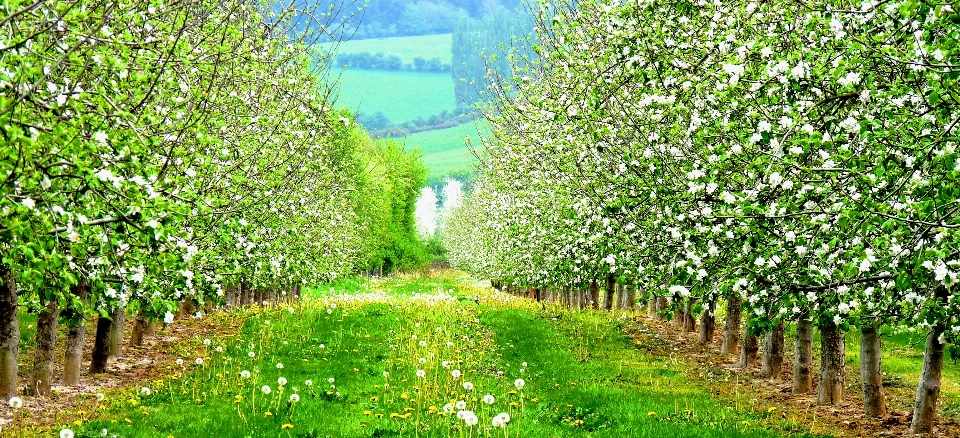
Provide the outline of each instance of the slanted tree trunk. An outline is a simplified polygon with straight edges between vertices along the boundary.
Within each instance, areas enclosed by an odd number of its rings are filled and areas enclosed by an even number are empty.
[[[0,264],[0,398],[6,400],[18,394],[18,367],[20,334],[16,283],[12,272],[4,266]]]
[[[616,279],[613,273],[609,273],[606,278],[604,302],[603,305],[603,309],[609,311],[614,310],[614,301],[615,293]]]
[[[785,329],[783,321],[780,321],[771,331],[765,334],[764,338],[763,353],[764,351],[761,369],[761,376],[767,378],[774,379],[778,379],[782,371],[784,359],[784,335]]]
[[[714,312],[715,304],[715,300],[708,300],[700,318],[700,325],[698,343],[700,345],[707,345],[711,343],[715,335],[716,328]]]
[[[793,393],[807,393],[812,389],[813,379],[813,325],[809,318],[809,312],[805,311],[797,322],[796,327],[796,344],[793,381]]]
[[[125,307],[119,306],[111,312],[112,322],[110,326],[108,353],[109,358],[119,358],[122,354],[122,345],[123,332],[125,321]]]
[[[49,396],[53,380],[53,367],[57,334],[57,328],[59,317],[59,297],[48,298],[45,308],[39,313],[38,318],[36,336],[36,347],[34,353],[34,374],[30,387],[34,390],[36,395]]]
[[[693,298],[688,298],[684,304],[683,319],[683,327],[684,331],[689,332],[696,332],[696,319],[693,313],[693,309],[697,300]]]
[[[874,325],[866,325],[861,328],[860,357],[860,368],[865,414],[870,417],[879,418],[885,417],[887,413],[881,375],[881,338],[878,331],[878,327]]]
[[[941,322],[934,325],[927,336],[924,357],[923,369],[918,386],[915,400],[913,418],[910,428],[911,434],[932,433],[936,415],[936,409],[941,388],[941,382],[945,345],[939,339],[947,329],[947,323]],[[941,286],[935,290],[934,300],[942,306],[946,304],[948,293],[945,287]]]
[[[66,336],[64,362],[63,379],[63,384],[69,386],[79,385],[83,356],[83,348],[85,340],[85,319],[79,314],[76,324],[68,327]],[[77,285],[70,287],[71,294],[75,296],[77,300],[85,305],[89,291],[89,285],[86,279],[81,279]],[[71,311],[81,312],[81,309],[75,309],[71,307]]]
[[[829,321],[820,325],[821,339],[821,368],[819,385],[818,404],[823,405],[832,405],[841,401],[843,394],[845,376],[844,371],[845,367],[844,356],[845,342],[844,335],[833,322]]]
[[[599,285],[596,279],[595,279],[590,282],[589,291],[590,307],[595,310],[598,310],[600,305]]]
[[[105,372],[109,357],[109,353],[110,335],[112,322],[109,317],[101,316],[98,317],[94,343],[89,371],[90,374],[99,374]]]
[[[725,355],[730,354],[736,351],[740,340],[740,331],[742,315],[741,308],[742,298],[737,292],[733,292],[727,295],[727,312],[724,324],[723,339],[721,347],[721,354]]]

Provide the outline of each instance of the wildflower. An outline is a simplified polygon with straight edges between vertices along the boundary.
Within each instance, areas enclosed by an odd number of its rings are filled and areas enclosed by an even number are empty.
[[[268,385],[264,385],[263,387],[262,385],[261,391],[265,394],[270,394],[271,390],[271,389]]]
[[[505,413],[501,413],[493,418],[492,423],[493,427],[500,428],[506,427],[510,420],[509,414]]]
[[[447,414],[448,414],[452,413],[454,409],[454,405],[450,403],[448,403],[443,406],[443,412]]]
[[[289,401],[292,403],[296,403],[300,401],[300,396],[297,394],[291,394],[289,398]]]
[[[102,393],[97,393],[96,396],[97,401],[100,402],[104,401],[105,399],[105,395]]]
[[[21,398],[17,397],[11,397],[8,402],[10,407],[14,409],[19,409],[21,408],[23,404],[23,400]]]
[[[174,314],[170,312],[166,312],[164,316],[164,323],[167,324],[172,324],[174,321]]]
[[[417,370],[416,373],[417,377],[422,378],[424,378],[426,374],[425,371],[425,370],[420,369],[422,370]]]
[[[464,401],[460,400],[462,401],[457,401],[455,404],[456,409],[459,410],[463,410],[466,408],[466,404],[465,401]]]
[[[211,340],[208,338],[207,338],[203,340],[203,344],[206,346],[210,346],[211,344]]]
[[[251,351],[249,352],[248,353],[248,357],[253,358],[256,356],[255,352]]]
[[[74,432],[70,429],[62,429],[59,434],[59,438],[74,438]]]
[[[242,370],[240,373],[240,376],[245,379],[249,379],[251,376],[251,375],[250,371],[246,370]]]
[[[306,386],[311,387],[313,383],[312,380],[306,380],[305,382]]]
[[[523,388],[525,385],[525,381],[522,379],[516,379],[514,383],[515,386],[518,390]]]
[[[648,411],[647,415],[650,416],[655,416],[656,414],[656,412],[651,410],[652,411]]]
[[[471,382],[464,382],[463,385],[462,385],[465,390],[469,391],[473,390],[474,386]]]
[[[283,364],[281,363],[277,363],[276,366],[277,369],[283,369]]]
[[[287,379],[283,377],[279,377],[281,378],[278,378],[278,384],[279,386],[283,386],[287,384]]]
[[[441,364],[443,368],[449,368],[450,364],[450,362],[445,360],[446,361],[442,361]]]
[[[457,378],[461,377],[462,374],[460,370],[453,370],[451,373],[451,374],[453,378]]]
[[[526,368],[528,365],[528,363],[526,362],[522,362],[521,365],[522,367]]]
[[[149,396],[151,393],[151,389],[148,387],[143,387],[140,389],[140,393],[143,395],[145,395]]]
[[[494,404],[495,400],[494,396],[490,394],[488,394],[483,397],[482,401],[487,404],[490,405]]]
[[[289,423],[286,423],[281,426],[281,429],[291,429],[294,427],[293,425]]]
[[[181,358],[179,358],[175,361],[177,365],[182,367],[184,363],[184,360]]]
[[[217,346],[215,349],[216,352],[219,353],[223,352],[223,347],[221,346]]]
[[[264,415],[266,416],[264,417],[269,417],[273,415],[272,412],[268,411],[266,411]]]
[[[331,377],[329,379],[328,377],[328,381],[331,385],[332,384],[335,382],[335,378]]]
[[[204,362],[202,358],[197,358],[195,361],[196,364],[199,365],[203,365]]]

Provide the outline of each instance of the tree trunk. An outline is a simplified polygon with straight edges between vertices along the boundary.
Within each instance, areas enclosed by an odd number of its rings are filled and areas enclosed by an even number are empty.
[[[683,319],[683,325],[684,331],[689,332],[696,332],[696,320],[693,311],[696,301],[696,299],[692,298],[688,298],[684,304]]]
[[[134,321],[129,345],[134,346],[141,346],[146,336],[150,335],[152,330],[153,324],[141,309]]]
[[[933,326],[927,337],[924,355],[923,369],[917,389],[913,418],[910,428],[910,433],[914,434],[927,433],[932,433],[933,427],[936,417],[936,408],[941,388],[941,381],[945,344],[940,342],[939,338],[947,330],[947,324],[942,321]],[[948,293],[945,287],[940,286],[935,291],[934,298],[938,304],[945,307]]]
[[[887,413],[881,375],[881,340],[877,326],[866,325],[861,328],[860,359],[860,368],[865,414],[870,417],[879,418],[885,417]]]
[[[224,288],[225,298],[225,303],[227,308],[231,308],[236,307],[237,303],[237,288],[235,285],[231,285]]]
[[[647,310],[649,319],[653,319],[657,317],[657,310],[658,298],[654,296],[647,300],[647,305],[648,309]]]
[[[595,310],[598,310],[600,305],[599,300],[600,300],[599,291],[599,285],[596,279],[591,281],[589,291],[590,307]]]
[[[812,389],[813,379],[813,325],[809,318],[809,313],[805,312],[796,323],[796,344],[793,381],[793,393],[807,393]]]
[[[632,283],[627,286],[626,295],[626,308],[632,310],[637,310],[637,287],[636,283]]]
[[[667,309],[669,307],[669,303],[666,297],[662,296],[661,296],[657,298],[657,310],[658,314],[663,310]],[[661,314],[659,319],[663,320],[667,317]]]
[[[118,307],[111,312],[112,323],[110,327],[108,353],[109,358],[115,359],[121,356],[123,343],[122,342],[125,319],[125,307]]]
[[[18,375],[19,343],[20,339],[17,291],[13,273],[4,266],[0,265],[0,303],[0,398],[5,400],[18,394]]]
[[[39,313],[36,331],[36,348],[34,352],[34,372],[32,386],[36,395],[45,396],[50,394],[53,378],[53,367],[57,334],[57,327],[59,319],[59,297],[48,298],[45,308]]]
[[[604,303],[603,304],[603,309],[609,311],[614,310],[614,301],[615,293],[616,279],[613,273],[609,273],[606,278]]]
[[[727,314],[724,323],[723,339],[721,347],[721,354],[725,355],[730,354],[736,351],[740,340],[740,331],[742,315],[741,307],[742,297],[737,292],[733,292],[727,295]]]
[[[773,329],[764,336],[763,355],[763,359],[761,369],[761,376],[767,378],[778,379],[782,371],[784,359],[784,333],[785,329],[783,321],[780,321]]]
[[[712,300],[708,300],[700,318],[700,323],[698,343],[700,345],[709,345],[712,341],[715,335],[715,328],[716,328],[714,312],[715,302]]]
[[[841,401],[843,394],[845,375],[845,364],[844,360],[845,342],[844,335],[832,321],[820,325],[821,339],[821,368],[818,399],[818,404],[823,405],[835,404]]]
[[[109,317],[98,316],[94,345],[91,358],[91,362],[89,372],[91,374],[99,374],[105,372],[109,356],[109,351],[110,335],[112,322]]]
[[[68,326],[65,345],[64,365],[63,376],[63,384],[67,386],[74,386],[79,384],[83,357],[83,348],[85,340],[85,320],[81,314],[74,326]],[[77,285],[69,287],[71,292],[81,303],[86,303],[89,291],[89,285],[86,279],[81,279]],[[80,309],[73,309],[71,310],[79,312],[83,310]]]
[[[749,316],[744,322],[745,333],[741,344],[740,355],[740,359],[736,366],[740,368],[750,368],[756,366],[759,347],[759,339],[749,333]]]

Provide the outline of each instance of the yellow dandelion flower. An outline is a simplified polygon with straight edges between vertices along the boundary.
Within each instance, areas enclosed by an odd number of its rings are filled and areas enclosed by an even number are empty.
[[[648,416],[652,416],[656,415],[656,412],[651,410],[647,414]]]
[[[539,398],[536,398],[536,397],[531,400],[531,401],[535,403],[539,402]]]
[[[390,414],[390,418],[396,418],[400,416],[400,414],[395,412]]]
[[[380,418],[381,418],[385,415],[381,413],[377,413],[376,412],[375,417]]]
[[[269,411],[265,412],[265,417],[268,417],[274,415]]]
[[[363,414],[368,416],[372,414],[372,411],[368,410],[364,410],[366,411],[363,411]]]
[[[405,392],[404,392],[401,394],[401,398],[404,399],[408,399],[409,397],[409,393]]]
[[[772,406],[767,409],[768,414],[769,413],[773,413],[772,412],[776,411],[776,407],[772,407]]]
[[[286,423],[281,426],[281,429],[293,429],[294,427],[293,425],[289,423]]]

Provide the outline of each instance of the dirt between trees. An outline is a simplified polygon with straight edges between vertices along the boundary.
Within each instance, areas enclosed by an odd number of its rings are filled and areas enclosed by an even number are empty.
[[[130,335],[134,322],[133,317],[124,323],[124,343],[121,356],[109,360],[106,373],[89,375],[89,360],[93,347],[96,324],[87,323],[84,350],[84,363],[79,386],[64,386],[55,381],[51,396],[39,397],[31,395],[27,384],[33,376],[33,346],[21,350],[19,372],[23,405],[17,418],[12,408],[6,403],[0,404],[0,428],[5,432],[18,429],[22,437],[40,436],[54,428],[77,421],[84,423],[99,417],[98,405],[116,402],[112,395],[120,389],[143,386],[154,380],[174,374],[178,369],[175,360],[180,357],[189,362],[198,357],[197,347],[200,343],[191,341],[215,336],[220,337],[232,335],[237,332],[242,321],[229,318],[227,313],[211,313],[201,319],[185,318],[166,328],[158,330],[157,334],[145,337],[142,346],[129,346]],[[58,376],[62,374],[63,343],[65,327],[61,327],[58,335],[57,354],[54,375]],[[97,393],[105,393],[105,401],[98,402]]]
[[[682,332],[678,326],[669,321],[637,316],[623,329],[635,342],[635,346],[650,354],[685,366],[680,367],[685,374],[703,381],[722,403],[778,416],[784,424],[783,432],[807,432],[845,437],[918,436],[907,434],[913,414],[912,409],[917,383],[908,383],[898,376],[884,375],[884,391],[889,413],[884,419],[869,418],[863,412],[859,368],[848,363],[845,369],[845,385],[842,402],[835,405],[817,406],[817,380],[815,376],[811,391],[804,394],[793,394],[792,389],[794,347],[791,338],[786,340],[785,361],[778,379],[761,378],[759,365],[749,369],[738,368],[734,366],[739,358],[738,354],[720,355],[722,333],[719,329],[708,346],[697,345],[698,336],[697,332]],[[931,437],[960,438],[960,419],[939,414]],[[815,353],[815,371],[819,374],[819,359]],[[797,424],[796,430],[789,430],[789,424]]]

